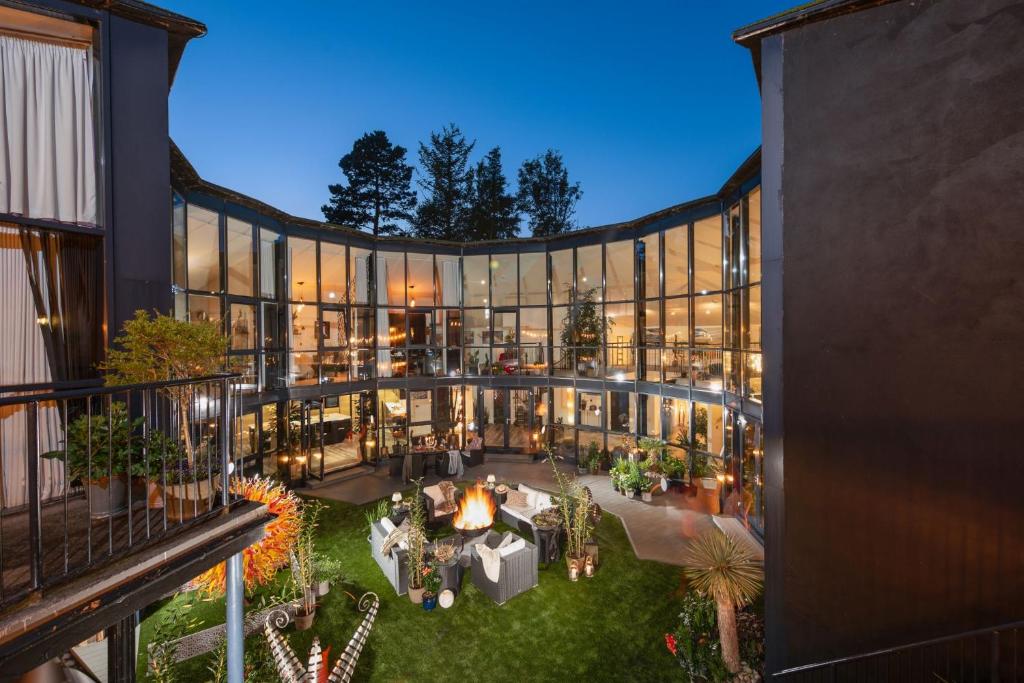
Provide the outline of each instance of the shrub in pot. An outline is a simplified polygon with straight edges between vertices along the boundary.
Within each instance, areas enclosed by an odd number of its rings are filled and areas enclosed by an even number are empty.
[[[716,477],[717,471],[714,465],[710,462],[708,454],[703,452],[698,451],[693,454],[693,477],[701,480],[701,485],[704,489],[713,490],[717,488],[718,483]]]
[[[66,446],[66,475],[69,482],[81,481],[86,490],[91,517],[106,517],[124,510],[127,504],[127,489],[130,463],[131,474],[141,474],[141,457],[143,441],[141,434],[143,418],[130,421],[125,403],[116,401],[110,403],[107,414],[80,415],[68,425]],[[49,459],[65,460],[65,448],[42,454]]]

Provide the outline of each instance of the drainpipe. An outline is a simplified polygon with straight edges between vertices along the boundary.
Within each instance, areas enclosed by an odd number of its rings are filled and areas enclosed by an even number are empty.
[[[238,552],[226,560],[226,658],[228,683],[244,683],[244,640],[243,621],[244,617],[243,596],[243,566],[242,553]],[[230,453],[231,445],[231,420],[233,400],[241,400],[233,394],[230,378],[225,376],[221,381],[221,413],[220,436],[222,487],[222,503],[226,509],[230,502],[230,480],[234,463]]]

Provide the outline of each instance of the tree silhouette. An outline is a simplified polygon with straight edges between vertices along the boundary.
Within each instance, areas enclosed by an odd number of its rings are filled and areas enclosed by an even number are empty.
[[[347,180],[347,185],[333,184],[328,186],[331,196],[330,202],[321,208],[326,220],[334,223],[371,231],[374,236],[383,235],[405,234],[405,230],[396,221],[410,222],[417,198],[411,188],[413,167],[406,163],[406,148],[391,143],[383,130],[365,134],[353,143],[352,150],[339,160],[339,165]]]
[[[542,155],[524,162],[519,170],[518,177],[519,185],[518,196],[519,210],[528,215],[528,224],[534,236],[546,236],[566,232],[575,229],[574,217],[576,204],[583,194],[579,183],[570,183],[562,157],[557,151],[550,149]]]
[[[426,195],[418,207],[414,222],[415,234],[422,238],[457,241],[464,241],[468,233],[470,207],[469,203],[472,172],[469,167],[469,157],[476,142],[467,142],[460,129],[455,124],[448,124],[440,133],[432,132],[429,146],[420,142],[419,155],[420,166],[423,177],[417,182]]]
[[[515,197],[506,191],[507,181],[503,173],[500,147],[494,147],[477,165],[471,177],[469,229],[468,240],[498,240],[518,237],[519,223]]]

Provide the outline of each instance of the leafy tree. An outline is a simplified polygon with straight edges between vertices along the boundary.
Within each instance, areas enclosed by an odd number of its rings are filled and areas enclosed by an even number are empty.
[[[440,133],[432,132],[429,146],[420,142],[419,159],[423,177],[417,182],[426,196],[417,208],[414,224],[416,236],[424,238],[457,241],[467,240],[470,209],[470,191],[472,183],[472,174],[469,164],[469,157],[476,142],[467,142],[460,129],[455,124],[448,124]]]
[[[321,210],[328,221],[371,231],[373,235],[405,234],[398,221],[411,221],[417,198],[411,188],[413,167],[406,163],[406,148],[391,143],[384,131],[378,130],[364,135],[353,143],[352,150],[341,158],[339,165],[347,180],[347,185],[333,184],[328,186],[331,196],[330,203],[323,206]]]
[[[142,310],[137,310],[134,317],[124,322],[122,330],[115,340],[116,348],[109,349],[107,361],[100,366],[107,374],[106,381],[107,385],[120,385],[205,377],[221,371],[227,350],[227,339],[218,323],[207,321],[188,322],[155,312],[152,317]],[[187,385],[167,387],[163,390],[178,408],[180,435],[185,445],[189,466],[193,463],[193,448],[189,417],[189,409],[193,388]]]
[[[741,670],[737,630],[736,609],[754,601],[763,586],[764,574],[762,565],[725,533],[715,530],[706,533],[691,542],[684,560],[684,574],[689,579],[691,587],[715,601],[717,608],[717,622],[721,647],[721,655],[727,669],[734,674]]]
[[[506,191],[507,183],[502,168],[500,147],[494,147],[477,165],[471,178],[470,195],[469,239],[478,240],[496,240],[513,238],[518,235],[519,219],[516,207],[516,198]]]
[[[519,210],[528,215],[528,224],[534,236],[546,236],[571,231],[576,227],[573,219],[576,205],[583,193],[579,183],[570,183],[562,157],[557,151],[550,149],[542,155],[524,162],[519,170],[518,177],[519,188],[518,193]]]

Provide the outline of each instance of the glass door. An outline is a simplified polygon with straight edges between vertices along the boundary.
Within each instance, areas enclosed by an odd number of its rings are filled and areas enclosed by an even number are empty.
[[[530,452],[532,432],[535,420],[533,401],[533,390],[528,388],[486,388],[484,392],[483,409],[484,439],[487,450],[514,452]]]
[[[290,473],[290,479],[305,480],[308,476],[318,480],[323,480],[324,472],[323,443],[323,408],[319,401],[306,400],[302,401],[290,401],[288,415],[288,447],[290,463],[295,466]]]

